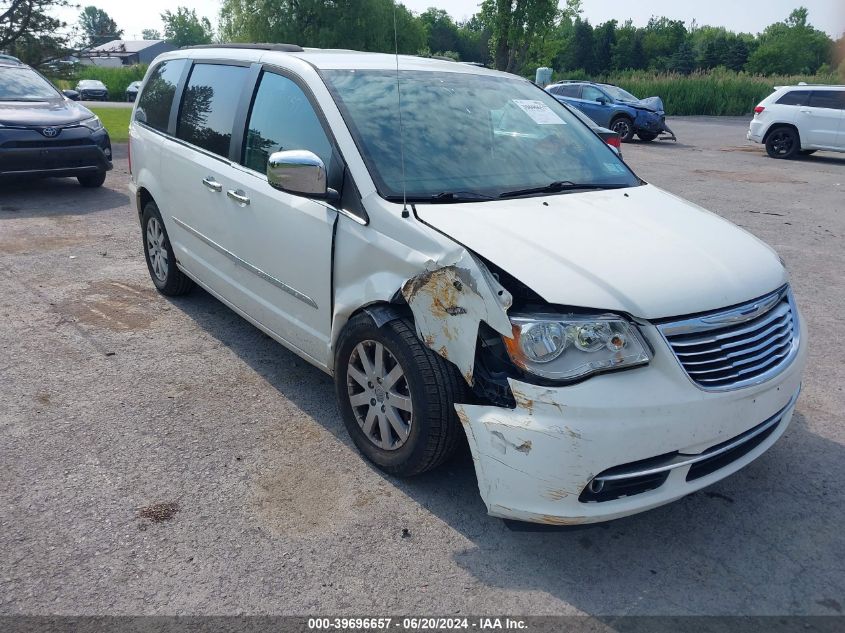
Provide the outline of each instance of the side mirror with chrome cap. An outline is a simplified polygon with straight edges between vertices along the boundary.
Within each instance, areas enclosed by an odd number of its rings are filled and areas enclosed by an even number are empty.
[[[340,197],[337,191],[327,186],[327,171],[322,159],[312,152],[307,150],[287,150],[271,153],[267,164],[267,176],[268,182],[272,187],[291,194],[306,197],[328,200],[336,200]]]

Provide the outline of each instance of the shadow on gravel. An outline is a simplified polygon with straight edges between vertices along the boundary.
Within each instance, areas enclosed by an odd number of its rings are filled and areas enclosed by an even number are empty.
[[[667,506],[614,522],[574,528],[538,528],[518,524],[510,526],[487,515],[477,487],[473,464],[466,448],[436,471],[408,480],[399,480],[377,472],[390,484],[465,537],[470,545],[455,555],[455,563],[485,587],[552,594],[586,614],[805,614],[836,615],[841,609],[845,547],[840,528],[845,522],[845,495],[840,481],[845,447],[810,432],[803,414],[796,414],[788,432],[768,453],[728,479]],[[347,446],[352,446],[338,413],[324,402],[334,397],[332,380],[273,341],[202,290],[197,290],[189,299],[172,302],[202,328],[232,350],[274,388]]]
[[[110,210],[129,204],[129,197],[126,192],[109,188],[114,185],[108,181],[102,188],[85,188],[80,186],[75,178],[48,178],[46,179],[19,179],[0,182],[0,221],[4,218],[20,218],[43,217],[62,215],[83,215]]]

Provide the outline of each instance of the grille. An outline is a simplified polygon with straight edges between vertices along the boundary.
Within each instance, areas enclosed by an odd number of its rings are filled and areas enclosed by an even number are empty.
[[[79,139],[69,139],[26,141],[11,141],[1,145],[5,148],[35,149],[42,148],[46,149],[63,147],[88,146],[96,144],[90,139],[83,138]]]
[[[798,350],[798,331],[797,314],[789,287],[785,286],[776,292],[738,307],[685,320],[662,324],[658,326],[687,374],[701,388],[709,390],[727,390],[758,383],[773,377],[788,365]]]

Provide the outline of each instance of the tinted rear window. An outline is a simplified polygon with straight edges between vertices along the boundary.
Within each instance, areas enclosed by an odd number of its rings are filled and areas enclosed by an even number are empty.
[[[231,137],[237,109],[249,70],[245,67],[231,66],[215,64],[195,64],[186,86],[182,100],[177,127],[177,136],[189,143],[196,145],[221,156],[228,156]]]
[[[579,97],[581,87],[578,85],[574,85],[568,84],[566,85],[562,85],[558,87],[558,91],[555,93],[561,96],[575,98]]]
[[[792,90],[781,96],[776,103],[783,105],[806,105],[810,91],[802,90]]]
[[[154,69],[150,75],[145,88],[139,98],[135,116],[136,120],[165,133],[168,127],[170,112],[178,82],[188,61],[181,59],[163,62]]]
[[[816,90],[811,92],[810,97],[809,105],[813,107],[833,109],[845,109],[845,91],[825,90]]]

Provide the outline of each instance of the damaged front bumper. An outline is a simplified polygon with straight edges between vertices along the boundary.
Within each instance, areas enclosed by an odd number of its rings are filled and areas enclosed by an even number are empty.
[[[659,135],[663,134],[665,136],[660,136],[659,140],[668,140],[677,141],[676,136],[666,123],[665,116],[650,112],[640,112],[635,120],[634,125],[637,132]]]
[[[723,393],[704,392],[691,383],[670,353],[658,353],[648,367],[601,375],[578,384],[562,387],[545,387],[509,380],[516,402],[516,408],[459,404],[455,406],[470,443],[481,494],[491,516],[557,525],[570,525],[610,520],[660,506],[709,485],[739,470],[765,452],[784,432],[791,419],[800,385],[807,350],[802,348],[792,364],[777,377],[761,385]],[[656,332],[644,329],[653,341]]]

